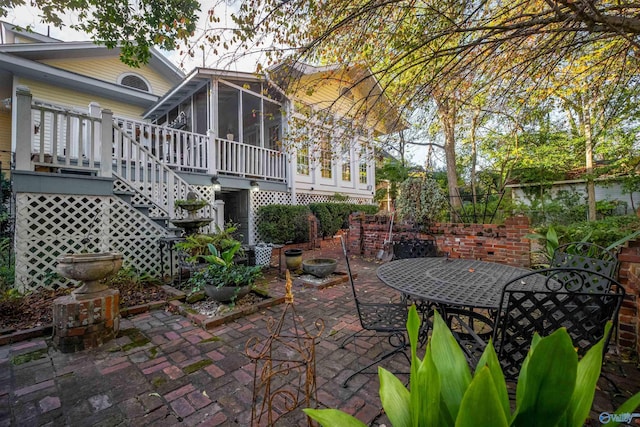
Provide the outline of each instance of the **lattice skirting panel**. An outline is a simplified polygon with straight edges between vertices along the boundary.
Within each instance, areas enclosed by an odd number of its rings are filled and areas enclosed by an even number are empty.
[[[22,292],[33,290],[43,287],[51,289],[76,285],[57,275],[55,271],[56,259],[63,254],[73,252],[83,252],[117,251],[123,253],[126,265],[141,273],[145,272],[155,276],[161,274],[160,268],[161,264],[158,240],[167,236],[167,231],[147,217],[117,197],[102,196],[19,193],[16,197],[16,227],[15,231],[16,269],[16,287]],[[165,254],[164,266],[168,265],[168,254]]]

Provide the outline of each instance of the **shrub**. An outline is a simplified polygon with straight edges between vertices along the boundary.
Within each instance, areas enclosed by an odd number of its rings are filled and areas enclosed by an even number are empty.
[[[309,208],[318,220],[319,224],[318,234],[323,237],[334,236],[338,230],[348,228],[348,219],[350,214],[360,211],[369,214],[373,214],[377,213],[379,209],[377,205],[361,205],[350,203],[310,203]]]
[[[437,181],[427,178],[417,178],[413,177],[406,180],[400,184],[400,193],[396,200],[397,211],[399,219],[419,225],[428,225],[438,220],[446,210],[448,201]]]
[[[261,240],[272,243],[284,244],[288,242],[301,243],[309,241],[309,226],[308,217],[311,212],[308,206],[303,206],[281,205],[274,204],[260,207],[257,212],[258,222],[257,230]]]
[[[567,225],[553,224],[555,225],[537,228],[536,231],[540,234],[545,235],[549,227],[553,227],[557,232],[560,244],[578,241],[588,241],[606,247],[640,229],[640,219],[634,215],[629,215],[625,216],[610,216],[597,221],[582,221]]]

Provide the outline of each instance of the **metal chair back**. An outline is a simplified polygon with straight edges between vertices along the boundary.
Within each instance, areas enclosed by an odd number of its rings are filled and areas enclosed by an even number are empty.
[[[365,329],[380,332],[391,332],[406,331],[406,324],[408,312],[408,308],[407,304],[402,302],[396,303],[366,302],[361,300],[358,295],[354,281],[344,238],[340,235],[342,248],[345,259],[349,281],[361,326]]]
[[[495,325],[493,338],[498,356],[506,376],[512,378],[517,377],[522,363],[528,352],[534,333],[545,336],[562,327],[566,328],[580,356],[603,338],[608,342],[611,335],[604,337],[605,324],[609,321],[616,322],[619,310],[625,295],[625,291],[621,284],[601,273],[579,268],[551,268],[543,270],[537,270],[514,279],[504,286],[500,306]],[[594,279],[609,283],[608,289],[598,290],[593,288]]]
[[[344,380],[342,386],[346,387],[350,380],[359,374],[374,374],[378,371],[366,372],[372,367],[397,354],[402,354],[410,365],[410,360],[405,351],[409,344],[406,338],[406,324],[408,313],[408,308],[405,302],[392,303],[366,302],[361,300],[356,289],[344,238],[340,236],[342,248],[346,264],[348,276],[359,320],[363,331],[357,331],[343,340],[339,348],[345,348],[346,343],[363,332],[370,331],[381,334],[386,337],[391,349],[380,355],[373,361],[361,367]]]
[[[434,236],[427,238],[422,238],[402,239],[393,243],[393,259],[421,258],[426,257],[434,257],[438,256],[437,242]]]
[[[616,278],[619,263],[615,253],[605,248],[593,243],[585,242],[573,242],[558,247],[554,252],[551,262],[550,267],[569,268],[580,268],[599,273],[608,278]],[[592,276],[595,282],[589,284],[589,287],[601,291],[605,290],[610,283],[605,280],[598,281],[596,276]]]

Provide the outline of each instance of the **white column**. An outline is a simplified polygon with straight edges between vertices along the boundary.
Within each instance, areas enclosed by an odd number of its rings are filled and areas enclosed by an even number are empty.
[[[101,149],[100,156],[100,176],[105,177],[112,177],[112,165],[113,129],[113,115],[112,111],[108,109],[102,110],[101,133],[101,138],[100,145]]]
[[[12,134],[12,145],[15,151],[15,166],[16,170],[22,170],[27,171],[31,170],[32,125],[31,114],[32,95],[28,87],[24,86],[18,86],[16,90],[16,100],[14,108],[12,108],[12,120],[15,125],[15,130]]]
[[[216,223],[220,229],[224,229],[224,206],[225,204],[223,200],[218,199],[213,202],[216,212]]]

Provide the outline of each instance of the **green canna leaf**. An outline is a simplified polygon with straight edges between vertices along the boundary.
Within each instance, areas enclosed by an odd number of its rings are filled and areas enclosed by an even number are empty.
[[[471,381],[471,376],[469,367],[461,349],[443,320],[437,311],[435,310],[433,330],[431,338],[431,345],[433,362],[437,370],[442,386],[441,391],[441,395],[448,412],[452,419],[456,419],[463,396]]]
[[[354,417],[339,410],[333,409],[317,409],[305,408],[303,410],[309,417],[318,422],[324,427],[366,427],[366,425]]]
[[[595,345],[588,350],[578,364],[576,382],[573,394],[567,411],[561,425],[579,427],[583,425],[589,414],[593,401],[597,382],[601,371],[605,339],[603,338]],[[613,324],[609,321],[605,327],[604,336],[607,337]]]
[[[380,383],[380,397],[382,405],[389,419],[394,427],[411,427],[410,400],[410,393],[398,378],[388,371],[381,367],[378,367],[378,372]]]
[[[440,420],[441,398],[441,386],[440,379],[432,358],[431,346],[428,343],[425,356],[417,372],[418,380],[415,384],[419,387],[417,389],[411,388],[411,410],[413,426],[428,427],[439,427],[445,424]]]
[[[541,339],[529,354],[529,359],[526,369],[526,384],[522,392],[522,398],[512,424],[516,426],[547,426],[554,425],[561,419],[569,404],[575,385],[578,365],[577,354],[573,347],[571,340],[565,328],[557,330],[550,335]]]
[[[475,376],[477,376],[480,369],[487,366],[493,380],[499,401],[503,410],[507,422],[510,422],[511,418],[511,412],[509,398],[507,390],[505,378],[501,366],[494,348],[492,339],[491,338],[481,357],[476,367]]]
[[[527,368],[529,361],[531,355],[534,350],[541,339],[540,335],[538,333],[534,333],[529,351],[521,367],[518,379],[516,391],[516,410],[513,415],[513,418],[515,418],[517,414],[518,410],[522,403],[522,399],[524,391],[526,387],[527,379]]]
[[[477,371],[466,392],[463,397],[457,419],[455,425],[457,427],[497,427],[508,426],[509,424],[502,408],[502,403],[495,385],[492,374],[488,366],[484,366]]]

